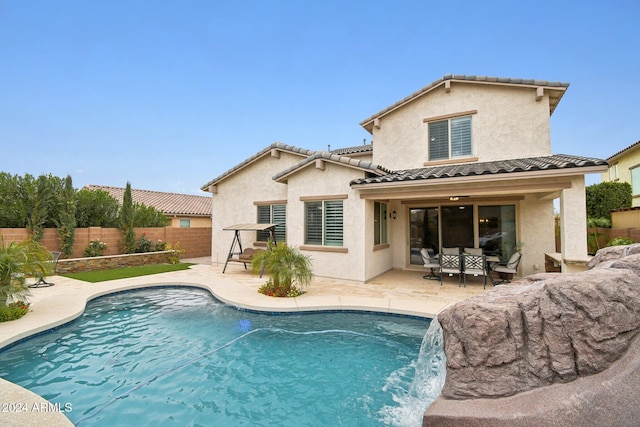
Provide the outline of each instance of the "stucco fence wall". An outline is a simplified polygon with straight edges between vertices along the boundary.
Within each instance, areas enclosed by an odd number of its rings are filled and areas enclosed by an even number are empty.
[[[154,243],[159,240],[174,245],[179,242],[180,248],[185,250],[180,258],[190,258],[211,256],[211,227],[188,228],[159,227],[155,228],[135,228],[137,240],[145,231],[148,238]],[[74,246],[70,258],[79,258],[84,257],[84,251],[91,240],[100,240],[108,246],[103,255],[119,255],[118,242],[122,239],[120,230],[115,228],[89,227],[91,228],[75,228],[75,235]],[[40,243],[51,251],[60,251],[60,241],[56,228],[47,228]],[[6,242],[13,241],[23,241],[29,237],[28,231],[23,228],[4,228],[0,230],[0,234]]]
[[[600,248],[604,247],[611,239],[618,237],[628,238],[636,242],[640,242],[640,228],[588,228],[588,235],[596,235],[598,239],[598,243]]]

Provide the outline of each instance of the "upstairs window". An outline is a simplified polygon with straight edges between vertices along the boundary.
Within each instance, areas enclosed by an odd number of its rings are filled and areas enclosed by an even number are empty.
[[[286,204],[268,204],[266,205],[257,205],[257,223],[264,224],[270,223],[278,225],[275,228],[275,237],[278,242],[286,242]],[[257,241],[264,242],[268,241],[270,236],[269,231],[257,231]]]
[[[437,121],[429,122],[428,126],[429,138],[429,161],[444,160],[462,157],[472,156],[471,122],[471,116],[464,116]]]
[[[630,169],[631,178],[632,194],[634,196],[639,196],[640,194],[640,166]]]

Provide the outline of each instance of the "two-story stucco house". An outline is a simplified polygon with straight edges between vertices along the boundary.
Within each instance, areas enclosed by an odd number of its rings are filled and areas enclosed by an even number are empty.
[[[275,143],[204,185],[201,189],[213,193],[212,261],[225,263],[233,235],[223,228],[238,223],[279,223],[277,237],[311,255],[316,275],[364,282],[391,269],[421,269],[420,248],[427,247],[438,251],[443,247],[480,247],[487,253],[496,254],[506,259],[518,245],[524,254],[519,273],[525,275],[544,270],[545,252],[555,252],[553,199],[560,198],[561,215],[563,271],[583,268],[587,255],[584,174],[605,172],[607,164],[604,160],[552,153],[549,120],[569,84],[533,80],[447,75],[361,122],[362,126],[372,135],[373,144],[328,151],[314,151]],[[242,240],[259,246],[267,238],[261,233],[249,232]]]
[[[628,182],[632,187],[632,207],[640,207],[640,141],[638,141],[608,158],[607,161],[610,165],[608,171],[601,175],[603,182]]]

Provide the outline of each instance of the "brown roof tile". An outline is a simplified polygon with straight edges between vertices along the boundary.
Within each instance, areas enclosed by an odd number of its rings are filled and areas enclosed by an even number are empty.
[[[396,171],[380,176],[358,179],[351,181],[351,185],[422,180],[430,180],[442,178],[449,178],[512,173],[521,172],[529,172],[545,170],[576,168],[607,165],[606,161],[600,159],[568,155],[558,154],[549,156],[505,160],[486,162],[437,166]]]
[[[211,215],[212,204],[210,196],[202,196],[174,193],[132,189],[131,192],[133,203],[142,203],[147,206],[151,206],[169,215],[207,216]],[[125,188],[95,185],[86,185],[84,189],[105,191],[122,203]]]

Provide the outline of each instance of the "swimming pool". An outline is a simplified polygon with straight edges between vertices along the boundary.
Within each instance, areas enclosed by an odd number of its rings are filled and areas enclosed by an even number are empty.
[[[65,408],[72,408],[65,414],[73,423],[85,426],[117,425],[272,426],[336,425],[355,426],[397,425],[420,425],[422,413],[434,396],[425,396],[425,379],[415,373],[435,369],[421,366],[420,347],[429,324],[428,320],[357,313],[332,313],[269,315],[237,310],[215,300],[207,291],[191,288],[163,287],[144,289],[102,297],[90,302],[83,316],[70,324],[25,341],[0,352],[0,376],[24,387]]]

